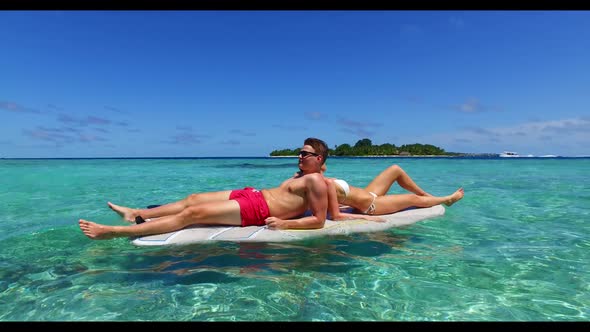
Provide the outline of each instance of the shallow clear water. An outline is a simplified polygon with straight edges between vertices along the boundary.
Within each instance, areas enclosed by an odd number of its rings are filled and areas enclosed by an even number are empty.
[[[327,176],[342,177],[354,186],[363,186],[390,164],[400,164],[425,190],[436,195],[447,195],[463,185],[466,198],[446,210],[445,216],[382,232],[322,238],[292,243],[234,243],[224,242],[165,248],[134,247],[126,238],[95,242],[85,237],[76,225],[79,217],[118,226],[125,223],[105,205],[107,201],[137,207],[183,199],[188,193],[234,189],[246,186],[273,187],[296,172],[296,160],[289,158],[156,159],[0,160],[0,321],[437,321],[587,321],[590,317],[590,265],[587,252],[590,248],[590,182],[587,175],[590,159],[468,159],[440,158],[329,158]],[[396,184],[389,193],[403,193]]]

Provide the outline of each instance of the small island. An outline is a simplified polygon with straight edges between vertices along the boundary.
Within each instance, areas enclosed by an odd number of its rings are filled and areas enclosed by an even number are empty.
[[[472,156],[473,154],[460,153],[454,152],[446,152],[445,150],[430,144],[418,144],[420,143],[402,145],[398,147],[394,144],[386,143],[379,145],[373,145],[371,139],[365,138],[356,142],[354,146],[347,144],[335,145],[334,149],[329,149],[329,156],[356,157],[393,157],[416,156],[455,157]],[[290,157],[298,156],[300,148],[290,149],[275,150],[270,153],[271,157]]]

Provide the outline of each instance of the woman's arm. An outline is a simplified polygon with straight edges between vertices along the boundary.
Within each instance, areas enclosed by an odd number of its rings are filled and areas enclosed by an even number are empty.
[[[331,219],[334,220],[347,220],[360,219],[373,221],[382,222],[386,221],[386,220],[378,216],[361,214],[345,213],[340,212],[342,213],[339,213],[339,219]]]
[[[339,218],[341,214],[339,207],[338,199],[337,197],[336,186],[332,178],[324,178],[326,182],[327,186],[328,202],[328,212],[332,220],[343,220]]]
[[[330,219],[336,221],[345,220],[360,219],[376,221],[383,221],[385,220],[379,217],[361,214],[344,213],[340,211],[340,207],[337,196],[336,185],[332,178],[325,178],[327,186],[328,200],[328,212],[330,216]]]

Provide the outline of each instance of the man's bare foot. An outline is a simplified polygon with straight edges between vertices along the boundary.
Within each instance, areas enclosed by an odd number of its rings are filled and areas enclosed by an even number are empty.
[[[110,239],[115,237],[115,234],[109,230],[110,226],[101,225],[93,222],[87,221],[83,219],[79,219],[79,226],[85,235],[91,239],[98,240]]]
[[[464,194],[464,190],[463,188],[459,188],[456,192],[452,194],[450,199],[446,202],[444,204],[450,207],[451,206],[458,201],[463,198]]]
[[[134,209],[117,205],[110,202],[108,202],[108,206],[114,211],[116,212],[127,221],[131,222],[135,222],[135,218],[140,214]]]

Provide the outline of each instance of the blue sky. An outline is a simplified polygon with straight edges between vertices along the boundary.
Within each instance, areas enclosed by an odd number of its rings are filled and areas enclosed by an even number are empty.
[[[496,153],[508,150],[526,154],[590,155],[590,11],[344,11],[0,11],[0,158],[53,157],[164,157],[267,156],[272,150],[300,147],[305,137],[319,137],[332,146],[368,138],[375,144],[432,144],[451,152]]]

